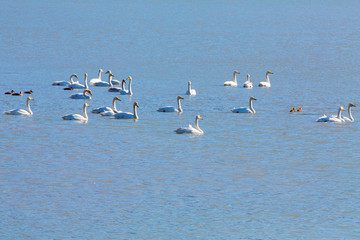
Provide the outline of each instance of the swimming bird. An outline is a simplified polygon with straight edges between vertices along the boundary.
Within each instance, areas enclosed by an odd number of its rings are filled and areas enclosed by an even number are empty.
[[[317,119],[317,122],[329,122],[342,123],[346,121],[341,117],[341,111],[342,111],[346,110],[341,106],[338,111],[338,113],[335,117],[334,115],[330,117],[329,117],[324,114],[324,115]]]
[[[73,94],[69,97],[72,99],[85,99],[89,100],[93,99],[91,98],[92,94],[92,91],[88,89],[85,89],[83,93],[79,93]],[[89,94],[91,95],[86,95]]]
[[[16,91],[12,90],[10,92],[6,92],[3,94],[11,95]]]
[[[249,102],[249,108],[243,107],[238,108],[231,110],[233,113],[250,113],[255,114],[256,112],[254,108],[253,109],[253,105],[252,101],[257,99],[253,98],[255,97],[250,97]]]
[[[12,96],[23,96],[23,92],[21,91],[18,93],[13,93]]]
[[[87,107],[89,107],[89,104],[87,103],[85,103],[83,107],[83,115],[76,113],[77,114],[72,114],[66,115],[62,117],[65,120],[73,120],[87,122],[88,120],[88,116],[86,110]]]
[[[111,80],[112,85],[120,85],[121,81],[114,79]],[[109,70],[105,73],[109,73],[112,74],[111,70]]]
[[[87,81],[88,74],[87,73],[83,74],[85,75],[84,81],[84,85],[79,83],[80,82],[73,82],[73,83],[68,85],[69,88],[78,89],[89,89]]]
[[[252,88],[253,86],[252,82],[250,80],[250,76],[251,75],[247,74],[247,80],[248,81],[244,82],[243,87],[246,88]]]
[[[119,92],[123,89],[122,88],[116,87],[114,87],[112,81],[112,77],[115,76],[111,73],[109,73],[109,78],[108,83],[109,81],[110,85],[108,89],[109,92]]]
[[[186,91],[186,95],[193,96],[197,95],[196,94],[196,90],[191,88],[191,81],[188,81],[188,90]]]
[[[233,81],[228,81],[224,82],[224,86],[226,86],[237,87],[238,83],[237,82],[236,74],[241,74],[237,71],[234,71],[233,76]]]
[[[70,87],[67,87],[63,88],[63,90],[74,90],[74,88]]]
[[[181,104],[180,100],[185,98],[178,96],[177,99],[177,108],[173,106],[168,106],[160,108],[156,111],[161,112],[176,112],[180,113],[183,112],[182,107],[181,109]]]
[[[345,121],[350,122],[354,122],[354,119],[352,115],[351,110],[352,107],[356,107],[354,104],[350,103],[349,102],[348,109],[348,113],[349,117],[345,117],[345,116],[342,117]]]
[[[29,90],[31,91],[26,91],[23,93],[28,94],[33,94],[33,90]]]
[[[99,114],[103,112],[109,111],[113,111],[118,112],[116,108],[116,101],[121,101],[119,97],[114,97],[112,103],[112,108],[110,107],[101,107],[92,109],[91,113]]]
[[[79,77],[75,74],[73,74],[70,76],[70,80],[68,81],[56,81],[53,83],[51,84],[54,86],[66,86],[70,84],[73,84],[74,83],[73,79],[74,77],[78,78]]]
[[[138,103],[136,102],[134,102],[133,107],[133,113],[127,112],[120,112],[115,114],[114,117],[118,119],[139,119],[138,117],[136,108],[139,107]]]
[[[120,93],[122,95],[130,95],[134,94],[132,92],[131,84],[132,86],[132,78],[130,75],[127,79],[129,80],[129,89],[127,90],[121,90]]]
[[[297,109],[297,112],[303,112],[303,109],[301,107]]]
[[[296,112],[297,111],[295,107],[294,107],[289,111],[292,112]]]
[[[266,74],[266,82],[260,82],[258,86],[261,87],[271,87],[269,76],[269,74],[274,74],[270,71],[267,71]]]
[[[94,78],[89,81],[89,84],[93,85],[93,84],[97,82],[101,82],[102,81],[101,78],[101,73],[104,71],[101,69],[99,69],[98,76],[97,78]]]
[[[175,132],[179,134],[189,134],[202,135],[204,133],[203,130],[201,130],[198,123],[199,119],[201,119],[203,118],[199,115],[197,115],[195,119],[195,127],[192,127],[192,125],[189,125],[189,127],[184,127],[176,129]]]
[[[15,109],[4,112],[5,114],[10,115],[33,115],[33,112],[31,110],[29,101],[31,100],[35,100],[31,97],[28,97],[27,100],[26,104],[27,106],[27,110],[21,109]]]

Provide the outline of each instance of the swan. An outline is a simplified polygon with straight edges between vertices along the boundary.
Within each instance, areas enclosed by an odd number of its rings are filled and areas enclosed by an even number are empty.
[[[121,81],[114,79],[111,80],[112,85],[120,85]],[[108,70],[106,73],[112,74],[111,70]]]
[[[274,74],[270,71],[267,71],[266,74],[266,82],[260,82],[258,86],[261,87],[271,87],[269,76],[269,74]]]
[[[89,104],[87,103],[85,103],[83,107],[83,115],[76,113],[77,114],[72,114],[66,115],[62,117],[65,120],[74,120],[86,122],[88,121],[88,116],[86,110],[87,107],[89,107]]]
[[[126,81],[124,78],[122,81],[121,87],[122,85],[121,90],[126,90],[125,83],[126,85]]]
[[[130,95],[134,94],[132,92],[131,84],[132,86],[132,78],[130,75],[127,79],[129,80],[129,89],[127,90],[121,90],[120,93],[122,95]]]
[[[31,110],[29,101],[31,100],[35,100],[31,97],[28,97],[27,100],[26,105],[27,103],[27,110],[21,109],[15,109],[4,112],[5,114],[10,115],[33,115],[33,112]]]
[[[114,75],[111,73],[109,73],[109,79],[108,81],[110,84],[108,91],[111,92],[119,92],[123,89],[118,87],[113,87],[112,78]]]
[[[79,83],[80,82],[75,82],[71,84],[68,85],[69,88],[78,89],[89,89],[87,81],[88,74],[86,73],[85,72],[84,85]]]
[[[139,106],[137,102],[134,102],[133,107],[133,113],[127,112],[120,112],[115,114],[114,117],[118,119],[139,119],[137,113],[136,107],[140,107]]]
[[[198,123],[199,119],[201,119],[203,118],[199,115],[197,115],[195,119],[195,127],[192,127],[190,124],[189,127],[184,127],[176,129],[175,132],[179,134],[189,134],[202,135],[204,133],[203,130],[200,129]]]
[[[6,92],[3,94],[11,95],[16,91],[12,90],[10,92]]]
[[[188,81],[188,90],[186,91],[186,95],[193,96],[197,95],[196,94],[196,90],[191,88],[191,81]]]
[[[74,83],[73,78],[74,77],[78,78],[79,77],[75,74],[72,74],[70,77],[70,81],[69,82],[67,81],[56,81],[53,83],[51,84],[54,86],[66,86],[70,84],[73,84]]]
[[[89,81],[90,84],[92,85],[97,82],[101,82],[102,81],[101,78],[101,73],[104,71],[101,69],[99,69],[98,76],[97,78],[94,78]]]
[[[185,98],[178,96],[177,99],[177,108],[173,106],[168,106],[160,108],[156,111],[161,112],[176,112],[180,113],[183,112],[182,107],[181,109],[181,104],[180,100]]]
[[[244,82],[243,87],[246,88],[252,88],[253,86],[252,82],[250,80],[250,76],[251,75],[247,74],[247,80],[248,81]]]
[[[329,116],[324,115],[317,119],[317,122],[329,122],[342,123],[346,121],[341,117],[341,111],[342,111],[346,110],[341,106],[338,111],[338,114],[335,116],[327,117]]]
[[[253,105],[252,101],[257,99],[253,98],[255,97],[250,97],[249,104],[249,108],[243,107],[238,108],[231,110],[233,113],[250,113],[255,114],[256,112],[254,108],[253,109]]]
[[[89,100],[93,99],[91,97],[92,95],[92,91],[88,89],[85,89],[83,93],[79,93],[73,94],[69,97],[72,99],[85,99]],[[89,94],[91,95],[87,95],[87,93]]]
[[[23,96],[23,92],[21,91],[18,93],[13,93],[12,96]]]
[[[352,115],[351,110],[352,107],[356,107],[354,104],[350,103],[349,102],[348,109],[348,113],[349,117],[345,117],[345,116],[342,117],[345,121],[350,122],[354,122],[354,119]]]
[[[29,90],[31,91],[26,91],[23,93],[28,94],[33,94],[33,90]]]
[[[112,103],[112,108],[110,107],[101,107],[92,109],[92,111],[90,112],[97,114],[108,111],[113,111],[117,112],[116,105],[116,101],[121,101],[120,98],[116,97],[114,97]]]
[[[241,74],[237,71],[234,71],[233,76],[233,81],[228,81],[224,82],[224,86],[226,86],[237,87],[238,83],[237,82],[236,74]]]

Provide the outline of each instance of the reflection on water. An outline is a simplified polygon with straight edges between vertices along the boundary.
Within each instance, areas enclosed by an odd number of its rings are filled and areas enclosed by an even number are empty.
[[[354,109],[355,122],[341,125],[316,123],[316,119],[323,114],[335,114],[340,105],[356,104],[358,84],[356,70],[359,64],[356,41],[359,37],[358,2],[313,4],[274,2],[242,3],[224,2],[205,4],[200,3],[126,2],[89,3],[81,1],[74,3],[41,3],[5,2],[0,18],[5,24],[1,29],[1,91],[33,89],[32,117],[2,115],[0,119],[1,137],[0,160],[1,199],[0,235],[4,239],[96,239],[100,238],[149,239],[349,239],[358,238],[359,206],[358,201],[359,170],[358,109]],[[89,74],[89,79],[96,77],[100,68],[113,71],[116,79],[133,78],[133,96],[119,96],[118,109],[131,112],[133,101],[139,102],[139,121],[113,119],[90,113],[91,108],[109,106],[116,93],[109,93],[106,88],[91,87],[93,95],[88,111],[89,121],[85,124],[62,120],[62,116],[69,113],[82,113],[83,100],[70,99],[71,92],[50,85],[54,81],[67,80],[72,73]],[[173,130],[192,122],[199,113],[203,118],[199,125],[206,133],[201,136],[176,135]],[[25,106],[25,97],[14,97],[0,93],[1,111]],[[254,89],[228,88],[221,85],[231,78],[234,70],[239,70],[238,82],[240,87],[250,73]],[[155,110],[173,101],[178,94],[185,98],[182,102],[183,114],[160,113]],[[258,99],[254,105],[257,114],[232,114],[231,109],[248,105],[250,95]],[[264,81],[267,69],[275,74],[270,76],[272,87],[267,89],[257,87],[258,82]],[[188,80],[198,93],[193,98],[185,95]],[[303,107],[304,113],[289,114],[291,107]]]

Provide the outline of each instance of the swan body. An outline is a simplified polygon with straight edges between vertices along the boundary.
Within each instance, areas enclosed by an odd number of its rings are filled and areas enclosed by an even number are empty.
[[[241,74],[237,71],[234,71],[233,76],[233,81],[228,81],[224,82],[224,86],[237,87],[238,85],[237,81],[236,74]]]
[[[112,85],[120,85],[121,83],[121,81],[114,79],[111,80]],[[106,73],[112,74],[111,70],[108,70]]]
[[[342,123],[346,121],[341,117],[341,112],[345,110],[342,106],[341,106],[338,111],[338,112],[337,116],[333,116],[329,117],[324,114],[324,115],[317,119],[317,122],[327,122]]]
[[[123,89],[118,87],[113,87],[112,78],[114,75],[111,73],[109,73],[109,79],[108,81],[110,85],[108,91],[111,92],[119,92]]]
[[[16,91],[12,90],[10,92],[6,92],[3,94],[11,95]]]
[[[83,107],[83,115],[76,113],[77,114],[72,114],[66,115],[62,117],[65,120],[73,120],[87,122],[88,120],[88,116],[86,110],[87,107],[89,107],[89,104],[87,103],[85,103]]]
[[[349,102],[348,109],[348,113],[349,117],[347,117],[343,116],[342,118],[347,122],[354,122],[354,119],[352,115],[351,110],[352,107],[356,107],[354,104],[350,103]]]
[[[176,129],[175,132],[179,134],[189,134],[202,135],[204,133],[203,130],[201,130],[198,123],[199,119],[201,119],[203,118],[199,115],[197,115],[195,119],[195,127],[192,127],[192,125],[189,125],[189,127],[184,127]]]
[[[191,81],[188,81],[188,90],[186,91],[186,95],[193,96],[197,95],[196,94],[196,90],[191,88]]]
[[[23,92],[21,91],[18,93],[13,93],[12,96],[23,96]]]
[[[260,82],[258,86],[261,87],[271,87],[269,76],[269,74],[274,74],[270,71],[267,71],[266,74],[266,81],[264,82]]]
[[[92,95],[92,94],[91,90],[87,89],[85,89],[83,93],[79,93],[73,94],[69,97],[72,99],[85,99],[90,100],[92,99],[90,95]],[[86,94],[91,94],[89,95]]]
[[[69,86],[67,85],[72,84],[74,83],[73,78],[74,77],[78,78],[79,77],[75,74],[73,74],[70,76],[70,80],[68,81],[56,81],[53,83],[51,84],[54,86]]]
[[[75,82],[71,84],[68,85],[69,88],[78,89],[89,89],[87,81],[88,74],[86,73],[85,72],[84,85],[79,83],[80,82]]]
[[[109,111],[113,111],[117,112],[116,105],[116,101],[121,101],[120,98],[116,97],[114,97],[112,103],[112,108],[110,107],[104,107],[96,108],[92,109],[92,113],[98,114]]]
[[[94,78],[89,81],[90,84],[93,85],[94,85],[94,83],[103,81],[101,79],[101,73],[104,71],[101,69],[99,69],[98,76],[97,78]]]
[[[246,88],[253,88],[253,85],[251,81],[250,80],[250,76],[251,75],[247,74],[247,80],[248,81],[244,82],[243,87]]]
[[[250,97],[249,104],[249,108],[243,107],[238,108],[231,110],[233,113],[248,113],[255,114],[256,112],[254,108],[253,109],[253,105],[252,101],[257,99],[253,98],[255,97]]]
[[[185,98],[178,96],[177,99],[177,108],[173,106],[168,106],[160,108],[156,111],[161,112],[176,112],[180,113],[183,112],[181,105],[181,104],[180,100]]]
[[[27,103],[27,110],[21,109],[15,109],[4,112],[5,114],[10,115],[33,115],[33,112],[31,110],[29,101],[31,100],[35,100],[31,97],[28,97],[27,100],[26,105]]]
[[[129,80],[129,89],[127,90],[121,90],[120,93],[122,95],[130,95],[134,94],[132,92],[131,84],[132,86],[132,78],[130,75],[127,79]]]
[[[118,119],[139,119],[138,117],[136,108],[139,107],[138,103],[136,102],[134,102],[133,107],[133,113],[127,112],[120,112],[115,114],[114,117]]]

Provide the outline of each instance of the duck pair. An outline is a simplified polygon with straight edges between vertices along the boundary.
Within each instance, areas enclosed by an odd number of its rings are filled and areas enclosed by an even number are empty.
[[[291,112],[303,112],[303,110],[300,106],[300,108],[297,108],[293,107],[290,111]]]
[[[17,93],[13,90],[9,91],[11,92],[6,92],[4,93],[8,95],[19,96],[23,96],[23,94],[32,94],[33,92],[32,90],[28,91],[23,91],[25,92],[21,91],[18,93]]]

